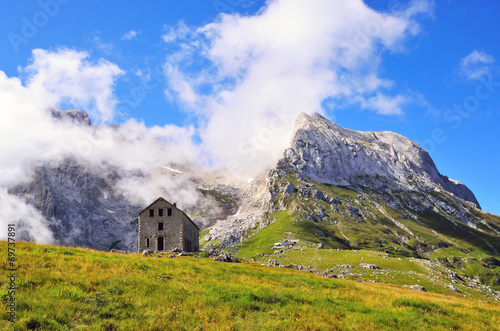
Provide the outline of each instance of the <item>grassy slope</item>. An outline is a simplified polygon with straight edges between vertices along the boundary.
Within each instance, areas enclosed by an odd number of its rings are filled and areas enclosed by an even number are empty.
[[[375,250],[388,253],[394,256],[409,256],[430,258],[447,257],[466,257],[471,256],[478,259],[500,253],[500,237],[496,232],[500,227],[500,216],[471,211],[488,225],[478,223],[478,229],[474,229],[457,220],[451,221],[444,216],[451,217],[429,209],[425,213],[415,214],[415,220],[405,208],[394,209],[384,202],[392,200],[390,196],[382,197],[382,192],[373,192],[366,188],[359,193],[349,188],[321,184],[307,179],[298,180],[292,173],[275,184],[276,188],[285,187],[287,183],[291,183],[296,187],[306,187],[311,191],[318,191],[327,196],[337,198],[337,202],[333,204],[314,198],[312,192],[309,196],[296,193],[285,196],[280,192],[273,203],[282,210],[268,216],[269,220],[276,223],[262,229],[257,229],[249,233],[239,249],[241,254],[251,256],[258,252],[268,252],[273,243],[288,238],[292,238],[324,244],[325,248],[346,248]],[[401,202],[415,199],[404,192],[394,192]],[[455,198],[443,193],[430,192],[438,198],[447,199],[452,205]],[[320,221],[318,213],[326,215]],[[423,194],[419,200],[427,200]],[[357,217],[353,211],[359,210]],[[319,233],[327,234],[320,237]]]
[[[6,321],[6,309],[0,312],[0,327],[6,330],[12,327],[16,330],[36,329],[41,330],[76,329],[109,330],[220,329],[351,329],[355,330],[400,328],[420,330],[459,329],[494,329],[500,324],[500,305],[433,293],[421,293],[384,284],[361,283],[344,280],[333,280],[305,272],[281,268],[271,268],[252,263],[224,264],[201,258],[183,257],[172,259],[108,253],[79,249],[18,243],[16,247],[18,261],[17,282],[18,321],[13,325]],[[2,298],[6,297],[6,277],[0,277]],[[6,242],[1,242],[1,257],[6,256]],[[2,257],[2,274],[6,273],[6,259]]]
[[[385,204],[381,198],[381,192],[372,192],[367,188],[363,189],[363,198],[359,193],[348,188],[321,184],[305,178],[304,182],[327,195],[337,198],[343,202],[335,206],[339,211],[333,211],[331,205],[312,197],[298,198],[296,193],[283,202],[291,218],[297,220],[306,220],[304,210],[313,216],[318,207],[322,207],[327,215],[329,222],[318,222],[315,228],[325,228],[332,240],[326,240],[318,238],[310,238],[311,241],[322,242],[328,246],[343,248],[338,242],[346,238],[350,241],[344,243],[356,249],[371,249],[390,252],[397,255],[434,257],[432,246],[448,246],[439,252],[440,257],[448,251],[450,256],[464,256],[471,251],[477,256],[498,255],[500,251],[500,236],[493,231],[500,231],[500,217],[495,215],[473,211],[473,213],[489,225],[490,229],[479,222],[478,227],[481,231],[472,228],[455,219],[455,225],[442,215],[431,210],[418,216],[416,221],[406,215],[405,210],[395,210]],[[350,214],[349,205],[358,209],[363,217],[359,218],[342,216]],[[292,173],[282,180],[291,183],[296,187],[302,186]],[[415,236],[411,236],[393,222],[398,222],[410,230]],[[403,192],[393,192],[403,200],[409,197]],[[447,192],[430,192],[438,198],[442,195],[446,198]],[[401,244],[401,236],[408,238],[407,244]],[[378,204],[386,212],[382,213],[374,206]],[[272,219],[283,218],[283,215],[271,215]],[[280,200],[281,195],[276,198],[275,204]],[[421,246],[417,250],[411,247]]]
[[[236,247],[235,253],[239,257],[255,258],[259,261],[267,263],[268,259],[273,258],[286,265],[293,263],[320,270],[332,269],[336,272],[342,270],[335,267],[344,264],[352,264],[354,276],[346,278],[355,279],[361,276],[363,279],[400,285],[411,284],[421,284],[428,290],[441,293],[449,293],[448,285],[452,285],[458,288],[463,294],[480,299],[489,299],[483,295],[460,284],[454,284],[445,277],[446,273],[445,267],[461,275],[465,275],[470,277],[477,276],[482,282],[496,290],[500,290],[500,267],[489,268],[484,266],[480,259],[488,256],[481,252],[465,254],[461,251],[453,249],[453,246],[434,250],[430,260],[439,265],[429,268],[423,260],[385,253],[383,246],[381,251],[359,250],[345,250],[346,244],[332,234],[338,231],[337,226],[305,220],[296,220],[286,211],[279,211],[273,215],[275,221],[267,226],[252,233],[249,238]],[[273,244],[285,239],[298,241],[299,246],[306,248],[305,241],[314,242],[323,242],[326,250],[311,249],[301,250],[286,250],[283,256],[272,255],[275,251]],[[385,271],[368,271],[357,266],[361,263],[369,263],[378,265]],[[322,230],[328,237],[314,235]],[[457,262],[449,264],[446,258],[453,258]]]

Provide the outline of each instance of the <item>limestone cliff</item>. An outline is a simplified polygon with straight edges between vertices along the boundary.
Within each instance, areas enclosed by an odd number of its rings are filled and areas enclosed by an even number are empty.
[[[342,128],[319,114],[309,115],[303,113],[297,118],[294,132],[292,136],[290,148],[285,151],[285,162],[290,165],[290,169],[321,183],[343,186],[353,186],[358,185],[379,190],[394,190],[427,191],[438,187],[451,193],[460,198],[473,203],[479,208],[479,204],[474,195],[465,185],[440,174],[428,153],[413,141],[397,133],[385,131],[377,132],[361,132]]]

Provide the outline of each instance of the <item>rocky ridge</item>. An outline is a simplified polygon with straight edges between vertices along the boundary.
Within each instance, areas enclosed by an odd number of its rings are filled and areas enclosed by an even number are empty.
[[[393,132],[360,132],[342,128],[318,114],[311,115],[301,114],[297,120],[290,146],[276,167],[270,170],[265,178],[256,178],[252,183],[230,180],[212,169],[203,170],[187,165],[167,165],[183,171],[158,171],[153,174],[127,173],[109,166],[104,171],[94,172],[74,160],[66,160],[62,163],[41,165],[35,169],[32,182],[12,189],[10,193],[20,196],[39,210],[50,221],[57,243],[91,247],[105,250],[113,248],[132,251],[136,251],[137,214],[144,206],[130,201],[116,187],[120,180],[128,177],[161,179],[166,176],[182,178],[181,184],[193,187],[194,203],[182,207],[202,229],[208,228],[199,242],[207,248],[222,248],[234,246],[256,235],[256,226],[261,229],[274,222],[273,214],[279,211],[288,211],[296,222],[314,222],[318,230],[313,233],[320,245],[336,242],[336,247],[351,248],[361,245],[384,249],[391,244],[397,250],[410,250],[416,254],[452,245],[451,241],[441,238],[443,223],[464,232],[470,231],[492,252],[500,250],[490,238],[481,234],[500,235],[500,230],[494,218],[479,209],[479,204],[472,193],[465,185],[440,174],[429,155],[413,141]],[[58,119],[76,121],[82,125],[92,125],[85,111],[63,111],[52,109],[52,116]],[[360,238],[352,232],[352,227],[373,226],[374,233],[366,233]],[[423,228],[427,237],[415,230],[413,223]],[[429,222],[429,217],[439,223],[437,227]],[[325,226],[336,226],[335,231]]]
[[[394,190],[425,191],[440,189],[447,191],[464,200],[474,203],[476,207],[480,208],[474,194],[463,184],[440,174],[428,153],[411,140],[396,133],[387,131],[373,132],[361,132],[342,128],[319,114],[308,115],[303,112],[297,119],[291,141],[291,147],[285,151],[284,161],[292,171],[296,172],[317,182],[340,186],[363,186],[387,192]]]
[[[498,254],[500,247],[494,239],[500,236],[499,217],[480,210],[479,204],[471,191],[463,184],[440,174],[428,153],[411,140],[393,132],[361,132],[344,129],[318,114],[311,115],[303,114],[297,119],[290,146],[276,167],[270,171],[267,178],[268,202],[265,206],[269,216],[282,211],[287,212],[294,224],[301,222],[312,222],[318,240],[333,247],[344,248],[368,248],[380,250],[389,250],[410,255],[421,256],[440,248],[457,247],[465,251],[479,249],[491,254]],[[270,217],[271,223],[277,217]]]

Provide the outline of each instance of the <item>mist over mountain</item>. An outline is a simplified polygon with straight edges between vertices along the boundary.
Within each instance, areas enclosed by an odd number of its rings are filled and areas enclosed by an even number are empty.
[[[35,165],[30,181],[9,188],[7,196],[37,213],[48,241],[58,244],[91,247],[103,250],[114,248],[136,251],[137,213],[159,195],[176,203],[203,229],[209,229],[201,239],[206,247],[230,247],[245,241],[253,230],[264,228],[275,221],[274,216],[279,211],[287,211],[296,222],[314,223],[321,237],[309,239],[325,241],[331,245],[346,248],[391,248],[409,254],[455,245],[466,245],[468,250],[479,246],[495,254],[500,248],[490,239],[499,237],[498,217],[482,211],[473,193],[463,184],[440,174],[428,153],[411,140],[393,132],[362,132],[345,129],[316,113],[310,115],[303,113],[297,118],[290,143],[277,165],[264,176],[245,181],[225,171],[206,167],[192,162],[164,164],[155,168],[138,170],[120,168],[119,164],[108,162],[96,167],[78,159],[69,157],[62,160]],[[51,109],[52,116],[63,124],[68,120],[90,129],[94,128],[85,112],[73,110],[63,111]],[[469,230],[472,242],[466,238],[460,243],[452,241],[456,231],[462,235]],[[37,230],[23,233],[23,239],[37,241]],[[349,231],[359,231],[355,241],[350,238]],[[118,130],[117,126],[111,126],[109,130]],[[118,131],[124,141],[123,131]],[[27,225],[31,220],[23,219]]]

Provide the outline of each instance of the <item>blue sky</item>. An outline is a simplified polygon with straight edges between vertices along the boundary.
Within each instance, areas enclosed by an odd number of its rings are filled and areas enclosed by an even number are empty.
[[[388,130],[397,132],[414,140],[429,151],[441,173],[465,183],[475,194],[484,210],[500,214],[499,174],[500,152],[500,75],[499,71],[500,45],[498,38],[500,5],[492,1],[365,1],[365,6],[340,6],[338,1],[323,2],[302,9],[286,5],[287,1],[204,0],[176,1],[107,1],[45,0],[0,2],[0,69],[9,78],[19,77],[25,86],[42,67],[43,60],[68,50],[86,55],[79,58],[87,67],[100,68],[96,75],[110,80],[98,88],[103,98],[89,99],[84,96],[89,90],[88,80],[78,82],[80,96],[73,98],[67,94],[53,96],[60,107],[95,108],[91,115],[94,122],[122,123],[133,118],[147,127],[172,126],[194,130],[189,139],[198,144],[206,144],[215,164],[233,165],[229,160],[236,149],[250,161],[260,162],[282,150],[288,129],[274,132],[269,144],[258,140],[251,150],[252,137],[264,138],[271,116],[282,106],[294,115],[302,106],[304,111],[320,111],[340,125],[351,129],[367,131]],[[37,49],[44,51],[36,61],[33,51]],[[328,21],[345,19],[340,27]],[[337,52],[348,49],[347,57]],[[237,164],[252,164],[238,159]],[[265,77],[265,72],[271,72],[272,77]],[[256,34],[259,27],[266,27]]]

